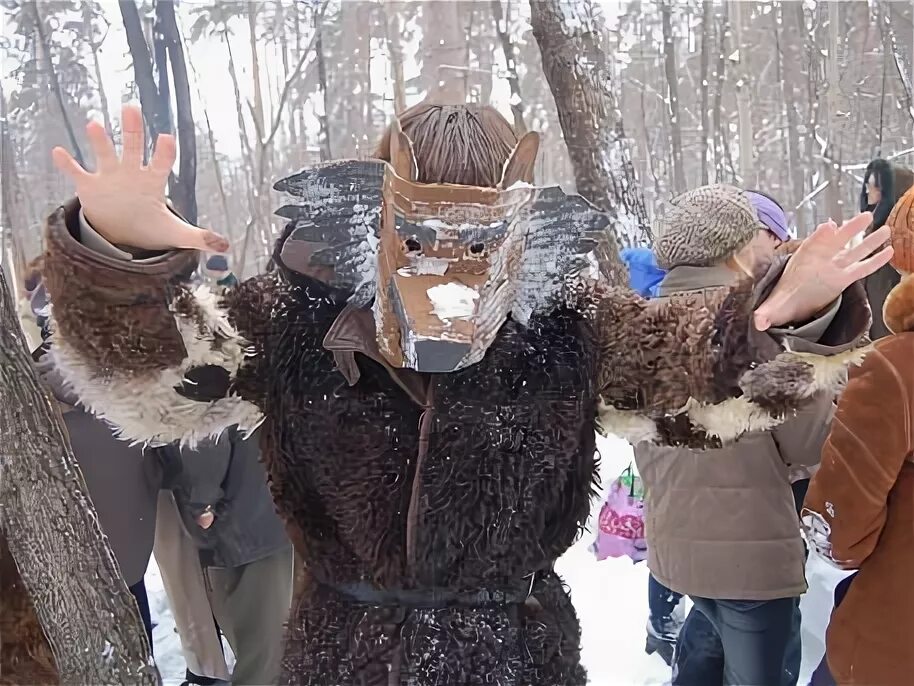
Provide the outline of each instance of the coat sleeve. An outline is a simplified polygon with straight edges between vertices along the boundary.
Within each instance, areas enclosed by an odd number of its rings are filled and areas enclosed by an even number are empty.
[[[887,345],[880,345],[868,355],[859,369],[855,370],[840,400],[830,433],[823,448],[821,465],[811,481],[801,517],[807,537],[813,547],[829,561],[845,569],[857,569],[874,550],[886,521],[888,496],[912,447],[909,390],[898,371],[890,361],[891,350],[898,342],[887,338]]]
[[[821,393],[807,406],[798,411],[796,416],[773,429],[772,434],[777,445],[782,460],[789,466],[811,467],[819,464],[823,446],[828,435],[835,408],[832,397]]]
[[[763,333],[754,328],[753,312],[773,288],[789,257],[779,257],[759,280],[740,282],[732,287],[686,293],[648,302],[632,292],[614,288],[597,300],[595,326],[598,343],[598,391],[602,400],[598,428],[632,441],[665,441],[657,431],[657,421],[669,423],[671,418],[684,418],[704,435],[721,442],[731,442],[747,432],[769,430],[796,414],[819,394],[834,395],[846,379],[847,367],[862,359],[870,317],[862,286],[854,283],[835,304],[814,321]]]
[[[159,445],[177,442],[193,445],[235,424],[247,431],[256,427],[261,420],[263,378],[268,363],[263,344],[268,331],[271,300],[276,296],[278,284],[271,275],[257,277],[224,294],[190,282],[200,257],[196,251],[180,250],[155,255],[113,254],[83,240],[78,202],[73,201],[55,211],[48,220],[44,277],[52,303],[52,344],[50,353],[67,386],[85,406],[117,427],[122,438]]]

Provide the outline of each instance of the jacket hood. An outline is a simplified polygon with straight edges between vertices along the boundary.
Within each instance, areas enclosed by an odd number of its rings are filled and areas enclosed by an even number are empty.
[[[901,280],[889,293],[883,307],[883,320],[892,333],[896,334],[914,331],[914,275],[904,275]]]

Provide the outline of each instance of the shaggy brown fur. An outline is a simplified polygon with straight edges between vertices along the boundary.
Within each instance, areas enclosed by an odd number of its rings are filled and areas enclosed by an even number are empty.
[[[59,680],[53,656],[49,645],[8,548],[5,537],[0,532],[0,686],[43,685],[58,684]]]
[[[198,254],[193,251],[174,252],[160,263],[141,268],[129,262],[107,259],[81,245],[73,232],[78,231],[78,222],[67,226],[66,216],[75,214],[75,204],[56,210],[48,220],[45,278],[49,292],[54,294],[54,310],[56,327],[64,338],[82,338],[81,351],[89,363],[101,370],[112,369],[133,374],[157,368],[179,365],[186,355],[186,349],[169,310],[170,296],[180,278],[188,276],[198,264]],[[119,326],[111,326],[112,318],[118,322]],[[108,268],[99,269],[99,260]]]
[[[752,318],[755,307],[765,300],[782,271],[788,257],[779,255],[754,284],[746,278],[732,287],[685,294],[648,302],[629,292],[613,292],[602,301],[596,315],[596,328],[602,345],[598,380],[603,402],[617,410],[628,411],[630,417],[648,419],[654,422],[655,433],[650,439],[657,443],[703,449],[718,447],[721,441],[690,421],[686,413],[699,405],[710,409],[740,395],[750,402],[742,411],[751,412],[756,419],[767,416],[779,422],[790,416],[818,392],[835,392],[843,379],[821,378],[814,366],[821,356],[799,348],[800,355],[787,352],[773,336],[756,331]],[[855,340],[870,326],[862,285],[856,283],[844,293],[839,313],[820,341],[825,346],[839,346]],[[734,408],[720,408],[718,414],[733,412]],[[611,432],[613,419],[604,429]]]

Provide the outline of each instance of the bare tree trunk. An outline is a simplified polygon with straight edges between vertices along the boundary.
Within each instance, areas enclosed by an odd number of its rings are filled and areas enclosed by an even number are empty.
[[[64,95],[53,63],[50,42],[44,22],[39,10],[39,2],[25,3],[33,8],[36,31],[45,61],[48,79],[61,113],[62,122],[66,131],[74,157],[81,165],[86,166],[71,120],[67,111]]]
[[[673,172],[673,188],[676,193],[684,192],[686,188],[686,183],[683,165],[681,125],[679,107],[678,84],[678,73],[672,29],[672,0],[662,0],[661,5],[662,30],[664,45],[664,63],[667,86],[667,106],[670,123],[671,135],[671,148]]]
[[[327,74],[323,40],[323,17],[315,16],[314,23],[316,39],[316,52],[318,64],[318,79],[322,97],[323,113],[318,116],[319,124],[319,143],[321,150],[321,158],[323,162],[333,159],[333,155],[328,126],[328,119],[331,105],[329,97]]]
[[[463,0],[451,0],[447,2],[438,2],[434,0],[424,0],[421,11],[422,29],[422,42],[421,49],[422,61],[421,70],[427,100],[449,103],[464,103],[467,98],[467,72],[466,47],[468,39],[466,33],[466,20],[469,4]]]
[[[170,115],[167,102],[163,104],[159,96],[160,92],[154,74],[152,61],[137,7],[133,0],[119,0],[119,5],[129,49],[133,63],[134,78],[139,92],[140,101],[145,121],[153,140],[160,133],[169,133],[171,129],[170,124]]]
[[[24,273],[27,260],[23,247],[16,232],[16,226],[28,226],[23,217],[20,190],[20,179],[17,168],[15,154],[11,140],[7,115],[5,93],[0,82],[0,235],[2,239],[0,243],[0,263],[8,274],[12,274],[11,285],[15,303],[19,303],[18,296],[19,282],[16,276]],[[14,218],[14,206],[18,215]]]
[[[94,39],[91,28],[92,16],[92,8],[90,2],[83,0],[82,4],[83,20],[89,31],[89,40],[95,74],[105,127],[110,136],[113,132],[112,123],[110,117],[109,104],[102,76],[102,72],[98,53],[104,38],[97,42]]]
[[[177,24],[173,2],[158,2],[156,8],[161,18],[162,37],[167,48],[174,84],[179,145],[179,167],[176,182],[172,186],[172,196],[176,207],[190,223],[196,224],[198,215],[196,192],[196,130],[192,111],[191,96],[183,44]]]
[[[881,23],[887,33],[894,63],[899,74],[907,110],[912,122],[914,122],[914,70],[912,70],[912,63],[914,57],[899,44],[891,18],[891,3],[886,0],[882,0],[882,12],[887,19]],[[912,49],[914,49],[914,38],[912,38]]]
[[[158,678],[135,600],[126,586],[109,545],[102,532],[58,410],[39,385],[21,333],[4,272],[0,271],[0,436],[0,521],[11,553],[51,647],[63,684],[158,684]]]
[[[502,7],[502,0],[491,0],[492,11],[496,29],[505,59],[507,69],[509,86],[511,94],[511,106],[515,130],[520,134],[526,132],[526,125],[524,119],[524,102],[521,94],[520,81],[517,70],[517,51],[510,35],[510,0],[508,0],[508,13],[506,17]]]
[[[61,683],[51,649],[40,623],[33,604],[19,574],[3,533],[0,528],[0,686],[17,686],[21,684],[48,685]]]
[[[771,13],[776,47],[778,51],[778,64],[781,65],[780,87],[786,122],[786,128],[788,175],[791,196],[789,200],[794,205],[804,194],[804,180],[802,166],[800,160],[799,117],[798,111],[799,91],[796,85],[795,73],[799,67],[798,58],[784,60],[787,41],[782,36],[785,17],[783,9],[783,3],[779,3],[778,7]],[[795,45],[791,48],[796,51],[802,51],[802,45]]]
[[[730,32],[729,27],[729,16],[728,5],[725,3],[719,28],[718,55],[715,71],[715,87],[713,117],[715,144],[716,176],[715,181],[718,183],[734,181],[735,175],[729,143],[723,121],[723,94],[726,81],[726,63],[725,56],[728,48],[727,41]],[[726,170],[725,164],[729,165],[729,175]]]
[[[614,76],[600,44],[600,28],[590,0],[577,0],[572,3],[561,0],[531,0],[531,22],[534,36],[540,48],[544,72],[554,98],[561,126],[574,168],[578,192],[612,217],[616,242],[623,245],[648,244],[651,239],[642,193],[635,175],[614,88]],[[624,268],[613,274],[624,284]]]
[[[709,71],[710,49],[710,42],[713,31],[713,4],[711,0],[703,0],[702,7],[702,41],[700,57],[700,65],[701,111],[700,115],[702,139],[701,146],[701,184],[706,186],[709,182],[708,168],[711,163],[709,154],[710,128],[710,101],[710,76]]]
[[[404,73],[401,29],[399,16],[402,9],[402,4],[385,0],[380,5],[385,32],[385,37],[389,55],[390,65],[390,75],[393,82],[394,108],[394,113],[398,114],[406,109],[406,93]]]
[[[738,0],[730,0],[731,24],[737,56],[736,94],[737,104],[739,140],[739,162],[741,182],[744,187],[753,187],[757,185],[757,175],[755,170],[753,130],[750,105],[750,87],[751,81],[748,70],[749,58],[749,51],[743,40],[744,21],[751,8],[748,4]]]
[[[258,138],[262,139],[264,135],[264,125],[265,117],[262,92],[260,62],[257,46],[257,23],[256,19],[259,6],[258,2],[247,2],[247,17],[249,32],[249,40],[252,62],[252,75],[254,87],[254,107],[253,111],[255,128]]]

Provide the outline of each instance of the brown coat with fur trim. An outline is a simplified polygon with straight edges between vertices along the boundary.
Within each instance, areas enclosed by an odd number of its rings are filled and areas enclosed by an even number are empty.
[[[821,467],[813,478],[805,501],[804,522],[817,549],[843,569],[860,569],[840,606],[834,611],[827,633],[828,666],[839,684],[863,686],[907,686],[914,676],[914,655],[909,646],[914,629],[914,469],[914,365],[914,279],[907,277],[890,293],[885,306],[885,322],[899,333],[877,341],[859,369],[854,370],[839,403],[831,432],[823,450]]]

